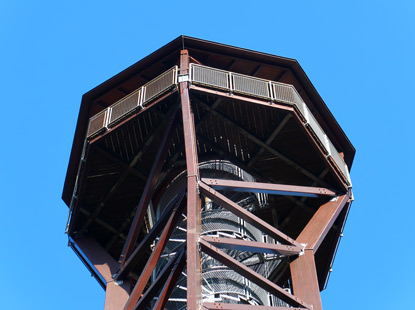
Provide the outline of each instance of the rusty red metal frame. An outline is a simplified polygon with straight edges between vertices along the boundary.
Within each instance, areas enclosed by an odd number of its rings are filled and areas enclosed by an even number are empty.
[[[302,251],[298,248],[294,246],[285,245],[269,243],[258,242],[239,239],[226,238],[210,236],[202,236],[201,239],[219,248],[231,249],[232,250],[246,251],[258,253],[264,253],[286,255],[288,256],[293,255],[299,255]]]
[[[97,243],[92,239],[85,237],[70,239],[74,249],[107,290],[105,309],[144,309],[160,290],[154,309],[160,310],[164,308],[186,263],[187,283],[187,310],[212,309],[234,310],[245,309],[272,310],[295,309],[309,309],[318,310],[322,309],[314,255],[351,197],[351,192],[336,165],[330,161],[303,122],[296,108],[291,105],[246,97],[190,84],[185,77],[189,75],[189,55],[187,50],[181,50],[180,55],[179,87],[180,105],[173,106],[166,126],[158,126],[156,132],[161,135],[161,142],[135,214],[118,263]],[[263,151],[267,150],[315,181],[315,183],[326,187],[301,186],[216,179],[199,179],[196,131],[190,99],[190,91],[218,96],[212,107],[196,99],[210,114],[221,118],[259,146],[259,150],[248,164],[248,169]],[[314,214],[296,240],[291,238],[220,193],[216,190],[264,193],[279,195],[311,197],[324,197],[336,195],[320,177],[314,175],[305,168],[270,146],[271,142],[290,118],[294,117],[315,147],[320,150],[319,155],[324,161],[327,168],[335,174],[335,180],[346,193],[322,205]],[[167,208],[159,220],[138,246],[134,249],[148,206],[152,198],[155,186],[161,173],[180,115],[178,111],[181,106],[187,174],[187,242],[178,249],[174,258],[170,260],[152,283],[148,283],[164,249],[184,210],[183,200],[185,191],[180,192]],[[202,274],[200,250],[228,267],[295,308],[218,303],[202,303]],[[283,244],[276,244],[210,236],[201,236],[201,204],[200,193]],[[279,109],[288,113],[265,142],[226,116],[215,110],[222,98],[231,98],[237,101],[246,102]],[[291,275],[291,285],[294,295],[283,289],[275,283],[259,274],[222,251],[219,248],[260,253],[273,253],[292,257],[289,264]],[[131,294],[127,274],[139,263],[142,250],[147,249],[160,233],[160,237],[147,261]],[[91,146],[101,138],[138,115],[143,111],[137,111],[108,131],[93,137],[88,141]],[[81,230],[81,234],[96,217],[112,193],[108,195],[94,212]],[[176,89],[165,94],[150,104],[147,109],[155,105],[176,91]],[[134,168],[135,162],[126,165],[125,177]],[[124,179],[120,178],[110,191],[114,192]],[[137,175],[144,179],[138,170]],[[152,142],[156,135],[150,137]]]
[[[302,245],[295,240],[286,235],[271,225],[267,223],[247,210],[241,207],[234,202],[202,182],[199,182],[199,187],[202,193],[203,194],[210,199],[243,219],[250,224],[264,232],[275,239],[285,244],[289,244],[301,250],[303,248]]]
[[[333,225],[338,216],[343,209],[351,195],[350,189],[346,194],[335,198],[320,207],[297,238],[297,241],[301,243],[307,243],[306,249],[312,249],[314,253],[317,251],[322,241],[323,241],[329,230]]]
[[[199,177],[197,151],[194,118],[191,108],[189,93],[189,83],[186,81],[181,81],[179,84],[182,112],[186,160],[187,174],[187,266],[187,310],[199,310],[202,298],[201,285],[201,266],[199,249],[198,245],[198,241],[201,231],[201,202],[197,188]],[[180,75],[184,76],[189,74],[189,56],[187,50],[182,50],[180,54]]]
[[[140,298],[156,266],[157,262],[161,255],[163,250],[169,239],[171,234],[175,228],[181,216],[184,205],[183,205],[176,208],[172,213],[160,237],[141,274],[128,300],[124,309],[127,310],[133,310],[136,304]]]
[[[304,300],[313,305],[313,310],[322,310],[322,307],[320,293],[318,279],[316,269],[314,254],[312,250],[305,250],[304,255],[297,257],[294,261],[290,263],[291,278],[293,293]]]
[[[319,285],[316,269],[314,253],[316,252],[330,229],[348,201],[351,194],[351,189],[346,194],[335,198],[320,207],[297,238],[298,242],[306,243],[306,248],[303,255],[298,257],[290,263],[291,277],[294,294],[312,304],[315,310],[322,310]]]
[[[140,200],[137,211],[132,222],[127,238],[120,256],[119,262],[122,268],[132,251],[139,234],[148,205],[150,201],[160,174],[171,142],[177,125],[179,113],[178,112],[178,107],[176,107],[172,113],[165,130],[160,147],[157,153],[151,170]]]
[[[335,192],[329,189],[320,187],[295,186],[293,185],[276,184],[253,182],[248,182],[231,180],[219,179],[214,179],[202,178],[201,181],[207,184],[216,190],[226,190],[242,192],[247,192],[266,193],[276,195],[302,196],[307,197],[334,196]]]
[[[200,241],[200,245],[203,252],[222,263],[241,275],[282,300],[293,306],[302,307],[308,309],[312,309],[312,307],[299,298],[289,293],[271,281],[257,273],[248,267],[221,251],[217,248],[211,244],[202,239]]]
[[[92,264],[93,272],[100,276],[105,282],[105,288],[106,292],[105,305],[105,310],[116,309],[122,309],[122,308],[128,299],[130,291],[130,283],[127,281],[123,283],[117,283],[112,278],[114,271],[118,268],[118,264],[93,238],[87,237],[81,237],[74,239],[70,238],[70,241],[75,244],[76,248],[80,251],[78,254],[84,257],[84,262],[89,265]]]

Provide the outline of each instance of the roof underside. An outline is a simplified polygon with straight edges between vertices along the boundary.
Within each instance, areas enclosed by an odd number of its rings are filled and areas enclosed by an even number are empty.
[[[346,136],[296,60],[262,53],[221,44],[184,36],[180,36],[156,51],[87,93],[83,96],[70,158],[62,197],[66,204],[69,205],[75,182],[77,170],[87,129],[89,117],[102,110],[178,63],[180,50],[184,47],[188,50],[192,60],[208,66],[280,82],[291,84],[295,87],[321,125],[328,136],[338,150],[344,153],[345,162],[351,167],[355,153],[355,149]]]

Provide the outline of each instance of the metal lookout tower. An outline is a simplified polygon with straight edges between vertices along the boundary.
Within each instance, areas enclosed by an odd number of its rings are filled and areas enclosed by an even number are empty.
[[[271,55],[184,36],[181,36],[87,93],[83,96],[63,192],[63,199],[70,209],[66,230],[71,247],[106,291],[105,309],[167,309],[171,310],[222,309],[226,310],[247,309],[322,309],[320,293],[326,286],[344,225],[353,199],[349,171],[356,151],[296,60]]]

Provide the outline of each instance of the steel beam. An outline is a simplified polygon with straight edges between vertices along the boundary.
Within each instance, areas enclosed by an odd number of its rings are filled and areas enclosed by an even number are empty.
[[[130,286],[128,282],[121,284],[117,284],[116,282],[112,281],[107,284],[104,310],[118,310],[123,309],[124,306],[129,297],[129,293],[128,295],[129,289],[127,292],[126,288]]]
[[[264,232],[273,238],[285,244],[289,244],[294,246],[299,249],[303,249],[302,248],[301,244],[295,240],[289,237],[271,225],[267,223],[247,210],[241,207],[234,202],[202,182],[199,182],[199,187],[203,195],[207,196],[210,199],[243,219],[247,222],[260,230]]]
[[[141,274],[128,300],[124,309],[127,310],[133,310],[136,304],[140,298],[154,270],[162,252],[178,222],[182,214],[183,207],[179,205],[172,213],[160,237]]]
[[[219,248],[231,249],[232,250],[245,251],[257,253],[264,253],[286,255],[288,256],[293,255],[297,255],[301,253],[300,249],[294,246],[285,245],[268,243],[258,242],[239,239],[226,238],[210,236],[202,236],[201,239]]]
[[[70,242],[74,243],[79,249],[82,253],[84,257],[88,260],[100,275],[107,283],[113,281],[112,275],[115,273],[118,268],[118,264],[93,238],[89,237],[81,237],[79,238],[70,238]]]
[[[317,211],[300,234],[297,239],[298,242],[307,244],[306,248],[312,250],[314,254],[318,249],[321,243],[334,223],[340,213],[350,197],[351,191],[349,190],[346,194],[336,198],[319,207]]]
[[[172,111],[165,129],[163,133],[161,142],[153,163],[147,182],[143,191],[141,197],[137,210],[129,230],[127,238],[120,256],[119,261],[122,267],[131,253],[136,242],[141,228],[146,211],[152,196],[164,163],[171,142],[177,125],[179,115],[177,106]]]
[[[292,306],[301,307],[308,309],[312,309],[309,305],[299,298],[289,293],[271,281],[262,276],[243,264],[218,249],[211,244],[201,239],[200,241],[200,245],[203,252],[215,259],[241,275],[254,283]]]
[[[119,285],[115,282],[112,276],[118,268],[118,264],[92,237],[81,237],[74,239],[70,238],[70,241],[80,250],[79,254],[84,256],[87,260],[85,262],[92,265],[95,270],[105,282],[106,297],[105,298],[105,310],[120,310],[125,304],[128,299],[130,290],[130,286],[129,281]]]
[[[188,192],[187,199],[187,310],[199,310],[201,305],[202,298],[201,277],[202,279],[200,256],[198,244],[198,239],[201,232],[201,202],[197,187],[199,176],[196,137],[194,120],[194,116],[191,109],[189,94],[189,84],[186,80],[179,83],[182,112],[184,137],[187,174],[187,188]],[[185,75],[189,73],[189,57],[187,49],[180,52],[180,75]]]
[[[314,254],[312,250],[305,250],[304,255],[297,257],[294,261],[290,263],[291,277],[292,286],[294,294],[305,301],[309,304],[313,306],[312,310],[322,310],[322,306],[321,302],[319,286],[314,258]]]
[[[275,184],[255,182],[248,182],[231,180],[221,179],[213,179],[203,178],[202,181],[217,190],[222,190],[243,192],[247,192],[264,193],[276,195],[301,196],[310,197],[333,196],[335,195],[335,192],[331,190],[326,188],[316,187],[300,186],[279,184]]]

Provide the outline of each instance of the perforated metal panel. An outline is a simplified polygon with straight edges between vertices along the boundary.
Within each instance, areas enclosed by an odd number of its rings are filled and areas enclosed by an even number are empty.
[[[90,118],[87,134],[87,137],[89,137],[97,133],[103,129],[105,129],[108,110],[107,109],[97,114]]]
[[[310,126],[311,130],[314,135],[319,141],[320,145],[322,146],[323,150],[326,154],[329,154],[328,149],[327,140],[328,140],[326,135],[324,131],[321,128],[319,124],[313,115],[314,114],[309,113],[309,117],[308,119],[309,123],[308,125]]]
[[[192,64],[191,68],[192,72],[191,77],[193,83],[208,86],[216,87],[222,89],[230,90],[229,83],[229,72],[213,68]]]
[[[295,104],[295,102],[294,91],[292,86],[279,83],[272,83],[273,93],[274,100],[283,102],[291,104]]]
[[[112,124],[123,116],[137,108],[140,104],[139,100],[141,95],[141,91],[140,89],[136,91],[120,100],[111,106],[111,112],[110,119],[109,123]]]
[[[330,140],[328,140],[329,150],[330,155],[340,170],[344,176],[348,181],[350,184],[349,178],[348,167],[340,156],[337,150],[334,146]]]
[[[171,88],[176,85],[176,77],[177,67],[174,67],[151,81],[145,85],[143,87],[144,94],[143,99],[143,104],[147,103],[147,102]]]
[[[238,74],[232,74],[233,88],[234,93],[241,93],[253,96],[262,98],[271,99],[269,87],[269,81],[252,77],[247,76]]]

